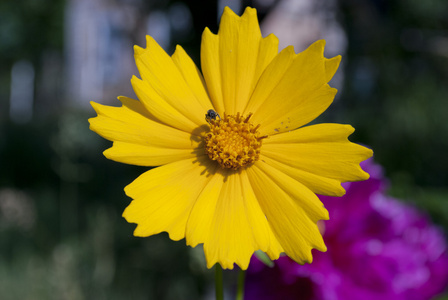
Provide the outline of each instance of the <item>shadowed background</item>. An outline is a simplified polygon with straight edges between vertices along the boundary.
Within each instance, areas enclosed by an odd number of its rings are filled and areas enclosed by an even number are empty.
[[[152,35],[170,55],[176,44],[181,44],[198,65],[201,34],[206,26],[216,33],[223,6],[228,5],[239,15],[247,5],[257,8],[264,37],[272,32],[279,36],[281,49],[291,43],[299,53],[317,39],[327,39],[326,56],[343,55],[343,63],[331,84],[339,89],[335,102],[317,121],[347,123],[357,128],[350,140],[373,147],[376,162],[382,165],[390,182],[390,194],[413,204],[428,214],[438,226],[448,229],[448,121],[448,2],[441,0],[422,1],[346,0],[171,1],[115,0],[25,0],[0,2],[0,299],[194,299],[211,297],[213,293],[213,271],[206,270],[202,250],[186,247],[184,241],[174,243],[164,234],[144,239],[131,237],[135,225],[127,223],[120,215],[130,201],[122,189],[146,169],[108,161],[101,153],[112,144],[88,130],[87,118],[95,116],[89,101],[118,106],[117,95],[135,97],[130,83],[131,76],[138,73],[133,60],[133,45],[145,46],[145,34]],[[229,273],[226,278],[230,283],[234,275]]]

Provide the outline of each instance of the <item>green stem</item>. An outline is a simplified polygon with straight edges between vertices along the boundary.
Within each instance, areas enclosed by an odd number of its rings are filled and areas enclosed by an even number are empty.
[[[243,300],[244,298],[244,293],[245,275],[245,270],[240,269],[238,276],[237,292],[236,299],[237,300]]]
[[[223,274],[221,265],[219,263],[215,265],[215,284],[216,300],[222,300],[224,299],[223,292]]]

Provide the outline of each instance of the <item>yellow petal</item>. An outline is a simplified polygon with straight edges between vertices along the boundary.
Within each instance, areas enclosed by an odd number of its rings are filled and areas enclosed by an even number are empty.
[[[329,216],[328,212],[324,207],[319,198],[309,189],[301,183],[283,173],[265,162],[259,161],[256,166],[263,172],[280,188],[287,193],[308,216],[315,223],[320,220],[328,220]]]
[[[220,69],[220,62],[218,54],[219,52],[219,40],[218,36],[213,34],[207,27],[203,33],[202,37],[201,48],[201,67],[210,97],[214,107],[217,112],[223,114],[225,110],[224,106],[224,102],[222,94],[222,89]]]
[[[220,263],[223,268],[232,270],[235,263],[243,269],[247,269],[252,254],[257,250],[268,252],[273,259],[277,259],[283,250],[274,236],[253,192],[246,174],[221,170],[216,173],[202,192],[195,204],[188,221],[186,234],[187,238],[187,243],[193,247],[200,243],[204,243],[204,250],[207,260],[207,265],[210,269],[215,263]]]
[[[318,124],[299,128],[292,131],[271,136],[264,141],[264,145],[271,144],[289,144],[300,143],[339,142],[349,144],[348,136],[354,132],[354,128],[350,125],[336,124]],[[342,181],[321,176],[280,163],[265,156],[261,159],[304,184],[314,192],[322,195],[341,196],[346,193],[340,184]]]
[[[210,107],[209,102],[203,98],[204,94],[197,94],[198,88],[197,84],[192,90],[184,78],[183,73],[188,74],[194,74],[195,70],[184,70],[180,71],[178,67],[186,67],[191,68],[192,62],[187,62],[185,56],[178,53],[175,57],[178,62],[177,66],[172,58],[162,49],[152,37],[147,36],[147,46],[145,49],[135,46],[135,60],[142,79],[150,88],[146,87],[138,86],[139,91],[147,94],[148,100],[140,99],[150,112],[155,114],[157,113],[152,111],[153,107],[147,105],[149,101],[154,100],[153,97],[159,97],[158,101],[162,101],[173,109],[182,114],[192,122],[198,126],[205,123],[204,116],[206,112]],[[184,60],[179,64],[179,57]],[[195,80],[193,77],[190,82]]]
[[[278,48],[279,40],[273,33],[264,38],[260,42],[260,46],[258,54],[258,59],[254,76],[254,79],[252,83],[251,91],[253,92],[257,83],[260,78],[262,73],[264,72],[267,67],[278,54]],[[243,111],[247,103],[244,107],[243,105],[238,106],[239,111]]]
[[[260,128],[260,135],[270,135],[290,131],[307,124],[312,121],[323,112],[325,111],[332,102],[338,90],[330,87],[327,83],[320,88],[309,94],[304,102],[296,104],[289,103],[285,106],[290,106],[288,107],[280,109],[284,116],[277,115],[277,119],[273,117],[268,120],[267,119],[263,122],[257,122],[263,126]]]
[[[134,144],[179,149],[192,149],[197,147],[199,142],[199,137],[160,123],[145,109],[141,102],[125,97],[118,97],[122,103],[122,107],[115,107],[107,106],[92,102],[91,103],[98,115],[97,117],[89,119],[90,125],[90,129],[107,139],[111,141],[119,141]]]
[[[349,181],[355,181],[368,179],[369,175],[360,168],[359,163],[372,156],[373,152],[369,149],[359,145],[349,142],[347,136],[354,131],[350,125],[324,124],[320,124],[302,128],[289,132],[270,137],[271,141],[267,142],[263,145],[262,152],[263,155],[276,161],[294,168],[318,175],[318,176],[331,178],[342,182]]]
[[[140,236],[145,237],[165,231],[169,233],[170,238],[174,240],[179,240],[185,237],[186,224],[191,210],[197,198],[208,182],[211,177],[206,175],[206,168],[213,170],[215,164],[208,166],[209,160],[204,160],[200,157],[197,158],[180,161],[149,170],[140,176],[133,182],[125,188],[126,194],[134,200],[131,203],[124,211],[123,216],[128,222],[139,224],[134,232],[134,236]]]
[[[210,235],[210,228],[211,228],[216,207],[224,182],[222,174],[219,171],[211,177],[208,183],[198,197],[191,212],[186,229],[186,240],[187,244],[193,247],[197,246],[198,244],[206,242]]]
[[[240,18],[226,6],[221,19],[218,35],[213,35],[207,28],[204,32],[201,47],[201,63],[205,80],[215,107],[219,113],[235,114],[243,111],[262,72],[278,52],[278,39],[272,35],[266,38],[262,39],[255,8],[247,8]]]
[[[270,144],[279,144],[302,143],[336,142],[349,142],[348,137],[350,135],[354,132],[354,128],[350,125],[331,123],[322,123],[320,124],[312,125],[304,127],[299,128],[295,130],[271,136],[263,141],[263,145]]]
[[[271,178],[263,171],[259,167],[260,163],[258,162],[251,167],[247,169],[250,181],[256,196],[278,241],[279,241],[286,254],[300,264],[312,262],[311,248],[315,248],[321,251],[327,251],[321,235],[317,226],[310,218],[310,217],[298,203],[297,199],[293,199],[290,195],[291,190],[284,190]]]
[[[201,104],[202,108],[212,109],[213,106],[207,92],[205,82],[202,75],[200,71],[192,60],[181,46],[177,45],[174,53],[172,56],[172,60],[179,70],[190,89],[193,93],[195,97]],[[202,113],[205,115],[205,112]]]
[[[249,222],[253,230],[254,238],[258,246],[256,250],[261,250],[267,253],[272,260],[278,259],[280,255],[284,251],[274,234],[262,210],[253,190],[246,170],[242,170],[240,176],[243,194],[243,196],[246,200]]]
[[[326,80],[326,82],[329,82],[332,78],[336,72],[340,64],[341,60],[341,56],[339,55],[330,59],[325,59]]]
[[[262,135],[289,131],[304,125],[311,121],[321,114],[332,102],[337,91],[326,84],[333,74],[340,59],[328,60],[324,58],[323,53],[325,41],[321,40],[313,44],[306,50],[296,55],[290,47],[282,51],[270,64],[262,75],[249,102],[246,113],[250,112],[254,113],[251,121],[257,124],[261,124],[260,131]]]
[[[238,176],[234,174],[226,178],[226,182],[221,190],[220,196],[216,204],[216,208],[214,212],[211,226],[209,229],[209,236],[208,241],[204,243],[204,249],[209,269],[215,262],[219,262],[224,269],[232,269],[235,262],[243,269],[247,269],[249,262],[251,256],[255,250],[255,244],[252,234],[252,230],[248,222],[245,204],[246,204],[242,194],[240,181]]]
[[[298,169],[269,158],[265,156],[261,155],[260,160],[264,162],[282,172],[292,178],[303,184],[313,192],[320,195],[335,196],[341,196],[345,194],[345,189],[341,185],[341,181],[339,180],[317,175],[313,173]]]
[[[196,157],[198,153],[198,149],[194,150],[188,149],[172,149],[164,147],[158,147],[121,142],[114,142],[112,147],[108,149],[103,153],[107,158],[118,162],[143,166],[158,166],[194,157]],[[204,151],[202,148],[202,154]]]
[[[292,63],[296,55],[292,46],[288,46],[279,53],[272,61],[269,66],[265,69],[263,74],[260,78],[255,89],[253,94],[250,99],[244,112],[245,115],[257,112],[271,92],[272,92],[282,79],[285,73],[288,69]]]
[[[134,76],[130,79],[135,93],[147,110],[159,120],[164,123],[168,125],[189,133],[194,131],[199,126],[192,121],[181,112],[177,110],[163,99],[152,87],[148,82],[141,80]]]

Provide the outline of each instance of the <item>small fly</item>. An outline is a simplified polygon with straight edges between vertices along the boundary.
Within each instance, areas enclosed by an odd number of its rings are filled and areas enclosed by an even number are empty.
[[[208,123],[210,124],[211,119],[212,120],[216,120],[217,116],[221,121],[221,119],[220,115],[216,112],[214,110],[210,109],[210,111],[209,109],[205,115],[205,118]]]

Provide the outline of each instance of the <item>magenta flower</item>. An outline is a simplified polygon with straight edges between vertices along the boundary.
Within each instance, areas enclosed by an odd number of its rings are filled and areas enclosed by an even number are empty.
[[[286,257],[280,258],[272,269],[265,266],[254,257],[251,262],[246,285],[246,299],[323,299],[327,300],[340,299],[359,299],[363,300],[390,299],[396,300],[429,299],[444,291],[448,283],[448,254],[443,232],[431,223],[430,219],[413,207],[385,195],[385,181],[382,176],[381,168],[367,160],[362,167],[372,176],[368,181],[345,184],[347,192],[342,198],[320,197],[330,214],[330,220],[323,225],[324,239],[328,248],[328,253],[314,253],[314,263],[301,266]]]

